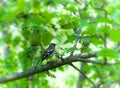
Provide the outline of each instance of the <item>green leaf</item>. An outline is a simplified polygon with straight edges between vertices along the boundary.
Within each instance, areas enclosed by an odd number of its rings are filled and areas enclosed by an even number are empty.
[[[29,29],[27,28],[23,28],[22,31],[22,36],[27,40],[29,40],[31,35],[31,33]]]
[[[79,25],[80,23],[80,27],[84,27],[88,25],[86,21],[81,19],[80,18]]]
[[[120,15],[120,10],[117,9],[117,11],[116,9],[112,16],[113,21],[119,24],[120,24],[120,17],[119,13]]]
[[[90,40],[90,43],[92,43],[97,46],[98,45],[103,43],[103,41],[101,39],[93,38],[88,39]]]
[[[101,26],[97,28],[96,33],[99,34],[109,33],[109,32],[111,28],[110,27],[105,25],[101,25]]]
[[[68,42],[72,42],[71,43],[76,39],[77,35],[75,34],[70,34],[72,35],[67,34],[67,38],[66,43]]]
[[[119,42],[120,40],[120,30],[114,30],[114,29],[110,31],[110,39],[116,42]]]
[[[70,11],[75,12],[77,11],[75,7],[73,6],[75,5],[70,5],[70,4],[66,7],[65,8],[65,9]]]
[[[12,43],[13,43],[13,46],[16,47],[19,43],[21,39],[18,35],[16,38],[15,36],[15,38]]]
[[[41,39],[44,45],[48,45],[51,41],[54,36],[49,32],[47,30],[43,30],[41,33]]]
[[[115,50],[109,49],[103,49],[99,51],[97,55],[100,56],[113,58],[117,57],[117,52]]]
[[[70,23],[66,23],[62,25],[62,28],[65,29],[69,29],[73,28],[73,24],[69,22]]]
[[[60,66],[62,67],[58,67],[58,71],[59,70],[63,72],[65,68],[66,67]]]
[[[72,48],[66,48],[63,50],[67,53],[71,52],[72,50]]]
[[[67,39],[67,37],[63,35],[66,35],[66,31],[68,30],[66,30],[61,29],[57,31],[57,33],[56,37],[57,41],[61,42],[59,43],[64,43]]]

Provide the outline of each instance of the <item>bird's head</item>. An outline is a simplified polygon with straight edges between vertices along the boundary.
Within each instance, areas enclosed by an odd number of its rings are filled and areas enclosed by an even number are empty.
[[[57,45],[54,43],[50,43],[49,47],[50,46],[51,47],[55,47]]]

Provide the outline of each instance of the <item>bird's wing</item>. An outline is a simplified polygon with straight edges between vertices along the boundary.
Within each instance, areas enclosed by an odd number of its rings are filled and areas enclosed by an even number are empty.
[[[48,49],[50,50],[46,50],[44,54],[42,56],[42,61],[50,56],[52,55],[50,54],[52,54],[54,50],[52,49]]]

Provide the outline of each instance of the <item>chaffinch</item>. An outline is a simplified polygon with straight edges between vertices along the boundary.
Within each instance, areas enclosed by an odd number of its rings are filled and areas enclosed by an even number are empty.
[[[54,55],[55,49],[56,44],[54,43],[50,43],[49,47],[47,48],[41,57],[40,62],[38,62],[36,66],[37,66],[41,63],[46,59],[47,59],[53,56]]]
[[[49,58],[53,56],[55,51],[55,48],[56,44],[54,43],[50,43],[49,47],[47,48],[41,57],[41,62],[44,61],[44,60]]]
[[[40,62],[38,61],[37,65],[35,67],[37,66],[44,61],[44,60],[49,58],[53,56],[55,51],[55,48],[56,44],[54,43],[50,43],[49,47],[47,48],[41,57]]]

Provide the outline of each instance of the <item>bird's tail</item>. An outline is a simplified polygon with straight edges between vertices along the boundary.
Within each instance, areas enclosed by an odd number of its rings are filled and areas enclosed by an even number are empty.
[[[36,65],[36,67],[37,67],[42,64],[43,60],[41,59],[40,58]]]

